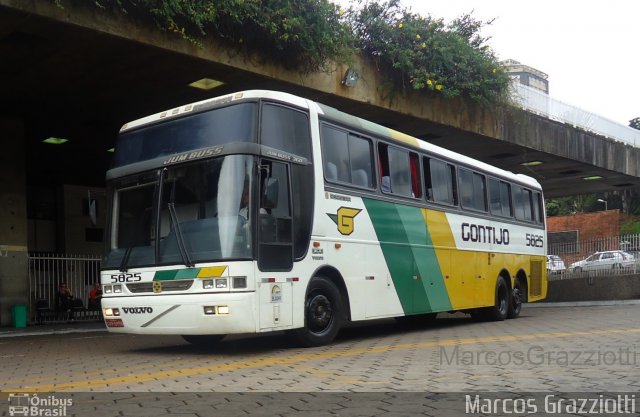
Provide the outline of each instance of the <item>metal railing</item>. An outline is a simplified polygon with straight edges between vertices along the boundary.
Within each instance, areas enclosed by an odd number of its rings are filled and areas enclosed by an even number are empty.
[[[100,257],[92,255],[44,254],[29,253],[28,262],[30,298],[29,304],[32,314],[38,300],[47,300],[50,309],[55,310],[57,289],[61,283],[66,283],[71,290],[74,298],[82,300],[84,308],[88,308],[88,295],[93,285],[100,280]]]
[[[513,83],[512,97],[523,109],[528,111],[562,123],[566,123],[578,128],[604,136],[611,139],[637,147],[640,145],[640,130],[634,129],[604,117],[552,98],[548,95],[539,90],[517,83]]]
[[[563,261],[565,269],[548,275],[549,280],[588,277],[603,277],[635,274],[640,272],[640,234],[613,236],[604,238],[564,243],[549,244],[548,254],[559,256]],[[588,267],[572,268],[571,264],[585,259],[596,252],[611,251],[619,250],[628,253],[631,257],[608,264],[596,262]]]

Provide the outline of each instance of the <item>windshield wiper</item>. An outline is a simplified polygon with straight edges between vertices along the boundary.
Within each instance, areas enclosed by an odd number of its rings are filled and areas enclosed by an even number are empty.
[[[176,234],[176,238],[179,250],[185,265],[190,268],[195,265],[191,260],[188,252],[185,245],[183,235],[178,221],[174,202],[169,202],[168,207],[172,226]]]
[[[127,269],[127,264],[130,257],[131,252],[133,248],[134,247],[130,246],[126,248],[119,267],[119,271],[122,272],[127,272],[128,268]]]

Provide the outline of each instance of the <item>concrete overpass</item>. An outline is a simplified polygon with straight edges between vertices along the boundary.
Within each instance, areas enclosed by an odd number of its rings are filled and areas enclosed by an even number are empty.
[[[341,82],[347,67],[337,64],[333,72],[304,75],[275,66],[206,39],[202,48],[152,27],[142,27],[126,16],[108,14],[88,2],[75,2],[62,8],[47,0],[0,0],[0,134],[2,139],[0,209],[0,320],[6,325],[7,306],[23,300],[27,293],[26,272],[28,221],[43,214],[59,221],[65,209],[55,192],[63,183],[102,188],[117,130],[127,121],[186,103],[239,90],[257,88],[283,90],[313,99],[506,169],[534,176],[543,184],[547,197],[631,188],[640,185],[640,148],[564,124],[514,107],[488,108],[464,101],[425,97],[417,93],[391,90],[373,67],[361,60],[354,65],[360,77],[355,87],[345,87]],[[226,84],[211,91],[201,91],[188,86],[191,82],[205,77],[220,80]],[[41,142],[51,136],[69,138],[63,146],[52,146]],[[44,193],[57,202],[53,208],[43,206],[40,196]],[[533,161],[544,162],[536,166],[522,165]],[[66,250],[59,237],[57,250]]]

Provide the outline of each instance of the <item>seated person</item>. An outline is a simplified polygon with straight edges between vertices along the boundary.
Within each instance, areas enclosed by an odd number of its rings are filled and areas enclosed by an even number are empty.
[[[77,306],[80,300],[75,300],[73,295],[70,289],[66,283],[60,283],[56,295],[56,310],[60,313],[70,313],[69,319],[74,320],[74,315],[73,308]]]
[[[100,283],[95,283],[89,294],[88,307],[91,310],[100,310],[101,306],[102,291]]]

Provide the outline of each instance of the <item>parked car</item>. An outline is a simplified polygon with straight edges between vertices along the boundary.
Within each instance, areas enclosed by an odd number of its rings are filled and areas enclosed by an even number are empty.
[[[618,250],[619,251],[610,251],[596,252],[585,259],[571,264],[569,268],[574,272],[624,268],[630,268],[635,262],[634,256],[626,252]]]
[[[566,271],[566,267],[563,260],[559,256],[555,255],[547,255],[547,275],[558,275],[562,274]]]

